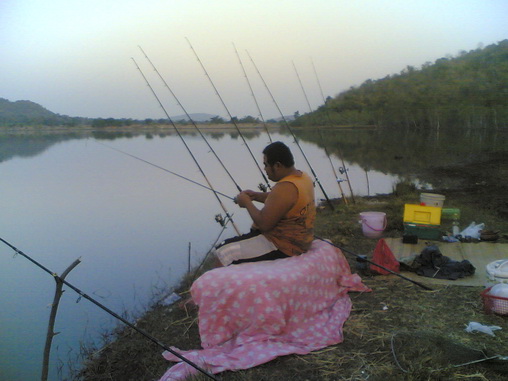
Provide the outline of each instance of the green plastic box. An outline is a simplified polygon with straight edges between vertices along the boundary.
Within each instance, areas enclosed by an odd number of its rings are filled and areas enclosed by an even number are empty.
[[[404,235],[416,235],[419,239],[436,240],[441,240],[443,235],[439,225],[429,225],[410,223],[404,223]]]
[[[451,220],[459,220],[460,218],[460,209],[456,208],[443,208],[442,211],[441,215],[442,219]]]

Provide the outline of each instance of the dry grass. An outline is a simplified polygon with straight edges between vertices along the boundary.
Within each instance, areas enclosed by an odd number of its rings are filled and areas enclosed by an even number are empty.
[[[505,380],[508,376],[507,361],[494,363],[483,362],[457,367],[453,365],[470,362],[482,350],[488,355],[496,354],[508,356],[508,318],[484,314],[480,297],[481,287],[435,286],[429,292],[396,276],[380,277],[363,271],[362,277],[373,293],[352,293],[353,310],[344,327],[344,342],[304,356],[292,355],[278,358],[270,362],[245,371],[225,372],[219,375],[221,380],[244,381],[277,380],[282,381],[375,380]],[[356,204],[347,206],[337,201],[335,212],[325,208],[320,211],[315,233],[360,254],[371,254],[376,242],[362,237],[358,217],[359,212],[369,210],[386,212],[389,221],[386,236],[402,236],[402,216],[403,204],[418,197],[413,188],[395,190],[398,195],[357,200]],[[162,359],[161,349],[130,329],[124,329],[116,333],[117,339],[88,361],[80,377],[85,380],[157,380],[171,364]],[[200,347],[196,315],[195,311],[156,305],[137,322],[138,326],[164,342],[182,349],[194,349]],[[486,211],[476,203],[476,211],[482,215],[482,221],[496,226],[500,230],[508,232],[508,221],[493,213],[489,206]],[[503,327],[493,337],[482,333],[467,333],[464,329],[470,321]],[[472,202],[465,194],[447,193],[447,203],[464,210],[468,221]],[[346,255],[352,269],[356,271],[357,262],[354,256]],[[185,292],[190,284],[190,277],[178,291]],[[207,380],[201,374],[194,380]]]

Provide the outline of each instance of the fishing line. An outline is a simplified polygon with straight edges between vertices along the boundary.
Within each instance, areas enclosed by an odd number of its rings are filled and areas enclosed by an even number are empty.
[[[264,127],[269,138],[270,143],[274,142],[273,141],[262,113],[256,97],[255,95],[249,79],[239,54],[234,43],[233,42],[233,46],[239,62],[243,72],[251,94],[253,98]]]
[[[330,126],[333,127],[333,123],[328,109],[326,106],[326,99],[325,99],[321,84],[313,61],[311,57],[311,61],[313,69],[323,101],[323,104],[326,110],[326,114],[329,121]],[[342,151],[340,145],[337,145],[340,160],[341,160],[343,170],[346,177],[346,181],[347,181],[353,203],[355,203],[355,201],[351,183],[348,173],[348,171],[345,165],[345,164]]]
[[[341,181],[337,174],[326,145],[324,139],[320,126],[316,126],[320,137],[320,140],[330,164],[338,185],[340,193],[341,193],[342,199],[347,206],[348,202],[345,196],[342,188]],[[295,72],[299,82],[305,99],[309,108],[310,113],[314,112],[313,111],[306,92],[304,88],[303,83],[297,70],[296,66],[293,61],[292,61]]]
[[[131,154],[100,142],[96,141],[96,143],[113,150],[135,159],[150,165],[154,167],[162,170],[175,176],[199,186],[203,188],[211,191],[226,198],[234,201],[235,198],[227,195],[219,191],[217,191],[207,186],[200,183],[189,178],[172,171],[153,163]]]
[[[99,144],[123,154],[131,157],[153,166],[176,176],[215,193],[234,201],[234,197],[231,197],[224,194],[188,178],[171,171],[152,163],[138,157],[125,152],[113,147],[107,145],[103,143],[97,142]],[[349,250],[335,244],[321,237],[314,235],[314,238],[318,239],[327,243],[335,247],[360,259],[383,269],[395,275],[411,282],[427,290],[432,290],[431,288],[408,278],[385,267],[367,259]],[[218,236],[222,235],[223,229]],[[226,221],[222,228],[225,228]],[[50,272],[49,270],[45,269],[45,271]]]
[[[199,265],[193,272],[191,283],[193,283],[197,276],[201,268],[202,268],[206,261],[209,255],[215,248],[220,239],[220,238],[225,230],[226,226],[224,226],[222,230],[219,233],[219,234],[214,242],[211,246],[207,253],[202,260]]]
[[[183,111],[198,132],[209,148],[221,165],[236,187],[240,193],[242,189],[235,180],[215,151],[212,147],[209,142],[198,127],[194,121],[190,116],[177,97],[155,66],[144,51],[140,46],[138,46],[141,51],[145,57],[159,77],[165,86],[169,91],[177,103]]]
[[[130,154],[118,149],[107,145],[103,143],[97,142],[99,144],[123,154],[131,157],[153,166],[183,179],[201,187],[208,190],[234,201],[235,199],[220,192],[214,190],[206,186],[188,178],[171,171],[152,163],[138,157]],[[367,259],[349,250],[334,244],[330,242],[330,241],[315,235],[314,238],[321,240],[347,253],[354,255],[354,256],[383,269],[393,274],[411,282],[427,290],[432,290],[432,289],[408,278],[385,267]],[[220,224],[223,226],[223,230],[220,231],[219,238],[223,232],[228,221],[226,220],[224,224]],[[50,272],[49,270],[45,269],[45,271]],[[206,256],[209,254],[210,250]]]
[[[213,88],[215,92],[222,104],[229,117],[231,122],[235,127],[237,131],[254,162],[256,166],[261,174],[265,184],[261,184],[260,188],[262,191],[266,191],[266,189],[271,189],[268,179],[266,177],[264,172],[259,165],[244,136],[238,126],[220,94],[202,62],[193,47],[188,38],[185,38],[187,41],[197,60],[200,65]]]
[[[56,281],[64,284],[70,288],[82,297],[88,300],[112,316],[119,320],[145,337],[165,350],[169,352],[205,375],[214,380],[218,380],[214,375],[206,371],[190,360],[189,360],[160,341],[150,334],[139,328],[96,300],[85,293],[64,279],[60,278],[56,273],[50,270],[2,238],[0,236],[0,241],[11,248],[17,254],[21,255],[40,268],[55,278]]]
[[[205,174],[199,163],[190,149],[185,140],[178,129],[165,108],[159,98],[135,60],[131,58],[141,75],[162,109],[176,132],[201,173],[208,184],[209,188],[214,189],[211,183]],[[238,228],[234,222],[231,216],[222,202],[215,191],[213,193],[224,211],[227,219],[231,220],[233,226],[238,235],[241,234]]]
[[[249,53],[247,53],[251,61],[259,76],[271,98],[279,112],[283,121],[293,137],[294,141],[298,147],[304,158],[311,171],[312,175],[313,175],[315,180],[319,186],[328,204],[333,211],[334,209],[333,205],[331,202],[321,183],[318,178],[313,168],[303,150],[297,138],[289,124],[286,119],[268,86],[260,72]]]

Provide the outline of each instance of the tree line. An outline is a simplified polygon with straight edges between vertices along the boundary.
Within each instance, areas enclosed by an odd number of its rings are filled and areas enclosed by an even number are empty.
[[[38,104],[30,101],[24,100],[12,102],[4,98],[0,98],[0,126],[7,127],[38,126],[67,126],[71,127],[80,126],[89,126],[97,128],[110,127],[116,127],[140,125],[148,126],[153,125],[171,125],[171,121],[167,119],[155,119],[147,118],[142,120],[126,118],[95,118],[73,117],[57,114],[50,111]],[[208,120],[199,120],[199,123],[212,124],[225,124],[229,123],[250,124],[262,123],[259,119],[252,116],[246,116],[242,118],[234,117],[229,121],[224,120],[221,116],[211,116]],[[188,125],[192,123],[188,118],[185,119],[173,120],[174,124],[184,125]]]
[[[313,125],[371,125],[379,127],[430,128],[452,127],[473,128],[500,128],[508,126],[508,40],[467,52],[463,51],[456,57],[440,58],[433,63],[427,62],[419,69],[409,65],[398,74],[390,75],[378,80],[368,79],[357,87],[352,87],[333,98],[328,98],[326,103],[313,112],[301,116],[292,123],[296,126]]]
[[[450,56],[438,59],[433,63],[427,62],[419,68],[408,66],[399,73],[375,80],[369,78],[359,86],[355,86],[333,97],[328,97],[324,105],[320,106],[316,111],[302,115],[295,113],[295,120],[290,123],[294,126],[319,126],[338,125],[392,127],[418,129],[449,127],[474,128],[502,128],[508,126],[508,39],[498,43],[467,52],[462,50],[455,58]],[[147,119],[141,120],[129,119],[72,117],[56,114],[35,103],[28,101],[11,102],[0,97],[0,126],[78,126],[107,127],[141,125],[166,125],[172,123],[166,119]],[[214,116],[202,123],[217,124],[234,123],[261,123],[258,118],[250,116],[239,118],[235,117],[227,121],[219,116]],[[173,121],[182,125],[193,123],[187,119]],[[277,123],[277,120],[269,120],[268,123]]]

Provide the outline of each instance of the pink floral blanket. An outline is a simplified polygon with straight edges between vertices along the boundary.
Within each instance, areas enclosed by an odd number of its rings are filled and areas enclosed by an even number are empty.
[[[183,351],[171,348],[213,374],[228,370],[247,369],[269,361],[279,356],[291,354],[303,354],[342,342],[343,338],[342,328],[350,313],[352,303],[348,295],[348,291],[371,291],[362,282],[359,276],[351,273],[350,268],[341,251],[326,242],[315,240],[307,253],[299,256],[271,261],[234,265],[209,271],[196,280],[191,288],[192,298],[199,307],[199,330],[203,349]],[[167,360],[180,363],[168,369],[160,381],[182,380],[197,371],[167,351],[162,354]]]

